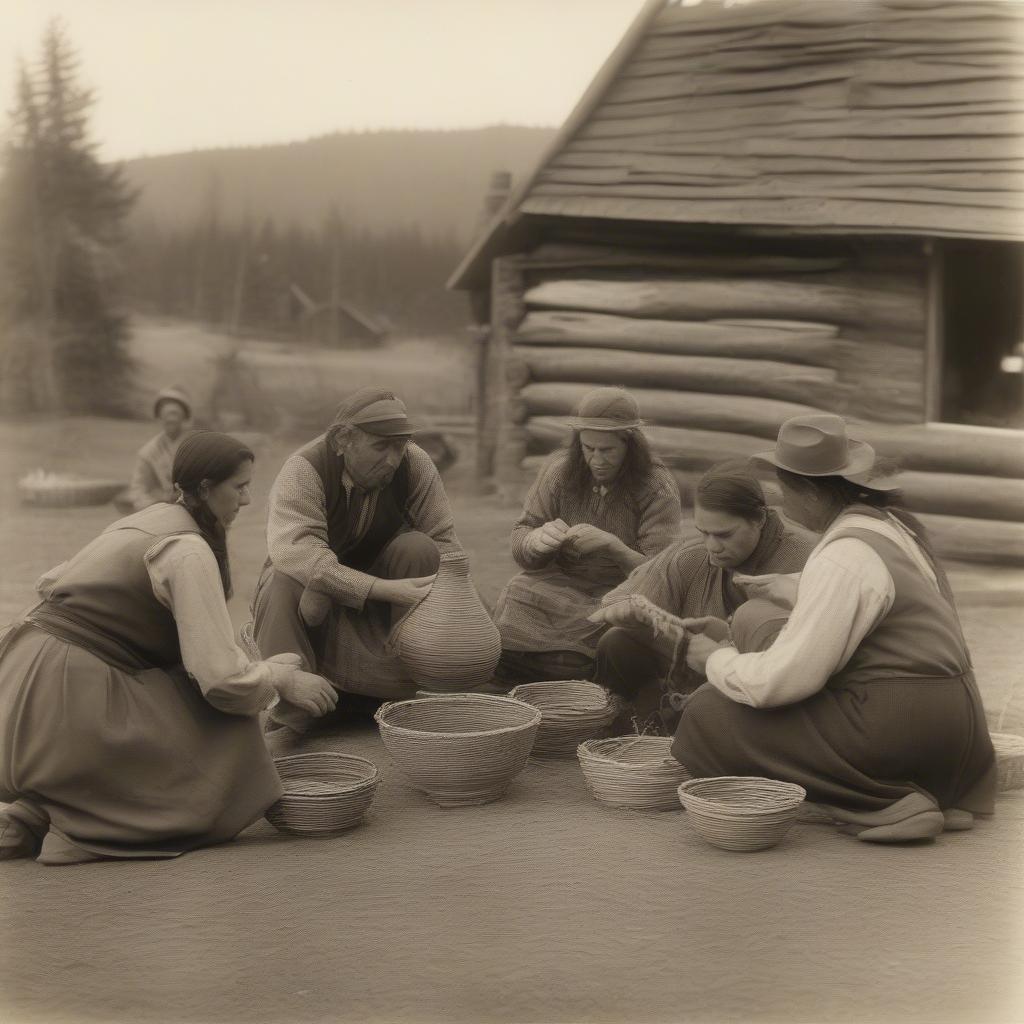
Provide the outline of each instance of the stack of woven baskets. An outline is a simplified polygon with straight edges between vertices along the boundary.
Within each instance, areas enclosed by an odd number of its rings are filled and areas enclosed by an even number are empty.
[[[603,734],[619,714],[621,703],[604,688],[595,683],[577,680],[562,680],[522,684],[512,689],[509,696],[537,707],[543,714],[532,753],[539,755],[572,756],[581,742]]]

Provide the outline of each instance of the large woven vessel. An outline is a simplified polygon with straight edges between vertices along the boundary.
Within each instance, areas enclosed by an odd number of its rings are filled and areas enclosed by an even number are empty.
[[[275,766],[283,783],[284,795],[264,814],[268,821],[281,831],[302,835],[321,836],[334,834],[357,825],[373,802],[379,778],[376,766],[365,758],[335,752],[317,752],[275,758]]]
[[[479,694],[455,694],[384,704],[375,714],[384,744],[408,782],[443,807],[483,804],[500,798],[528,760],[541,719],[541,711],[523,702],[507,697]]]
[[[582,741],[604,734],[618,714],[621,706],[619,701],[604,688],[593,682],[577,680],[562,680],[520,684],[511,690],[509,695],[541,709],[542,718],[533,749],[534,755],[572,756]]]
[[[491,680],[501,654],[501,640],[497,629],[480,600],[471,581],[467,556],[461,551],[442,552],[437,577],[428,595],[397,623],[389,643],[390,651],[400,659],[416,683],[426,688],[446,692],[472,688]]]
[[[577,754],[586,782],[596,800],[608,806],[656,810],[678,810],[680,805],[677,790],[680,783],[691,777],[687,769],[671,755],[671,737],[631,736],[589,740],[579,745]]]
[[[121,481],[84,478],[69,474],[58,474],[38,471],[21,479],[18,485],[21,501],[25,504],[40,507],[60,508],[94,506],[107,504],[128,485]]]
[[[694,779],[684,782],[678,788],[679,799],[688,813],[688,819],[696,832],[715,847],[734,851],[756,851],[776,845],[787,833],[796,819],[806,795],[803,788],[795,784],[758,777],[714,777]]]

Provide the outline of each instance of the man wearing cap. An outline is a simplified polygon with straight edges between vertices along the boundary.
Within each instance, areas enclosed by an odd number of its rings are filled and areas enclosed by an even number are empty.
[[[678,489],[668,469],[653,457],[644,436],[636,399],[622,388],[604,387],[587,393],[576,408],[570,443],[547,459],[533,485],[511,536],[512,555],[523,570],[503,590],[496,605],[496,622],[502,637],[503,653],[497,676],[506,684],[547,679],[588,678],[593,669],[597,643],[606,626],[588,621],[604,594],[622,582],[634,568],[669,545],[680,536],[681,510]]]
[[[429,592],[438,567],[441,550],[458,549],[452,514],[439,474],[429,456],[411,440],[413,430],[404,403],[388,390],[363,387],[343,401],[327,431],[288,458],[272,486],[267,532],[268,558],[253,601],[254,637],[263,657],[286,652],[300,653],[307,669],[324,675],[341,690],[381,699],[411,696],[414,688],[401,662],[385,649],[392,622]]]
[[[188,423],[191,418],[191,401],[186,391],[181,386],[172,386],[159,391],[154,402],[154,415],[161,423],[164,430],[138,450],[136,464],[129,487],[117,504],[125,512],[141,510],[159,502],[175,502],[176,492],[171,480],[171,469],[178,447],[188,432]]]

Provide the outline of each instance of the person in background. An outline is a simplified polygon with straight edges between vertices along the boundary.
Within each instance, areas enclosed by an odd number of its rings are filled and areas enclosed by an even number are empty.
[[[502,684],[591,677],[600,634],[608,627],[587,620],[609,590],[622,582],[633,569],[671,544],[681,533],[681,509],[677,485],[666,467],[650,453],[635,398],[622,388],[598,388],[583,397],[570,424],[573,434],[567,446],[552,454],[541,468],[511,534],[512,555],[524,571],[513,577],[498,597],[495,619],[502,637],[503,652],[497,675]]]
[[[633,571],[626,581],[605,596],[599,619],[614,626],[599,639],[594,680],[632,703],[636,719],[649,731],[673,731],[678,719],[682,696],[697,688],[704,678],[687,668],[684,648],[638,619],[626,598],[635,593],[675,616],[687,619],[711,616],[728,621],[747,600],[746,589],[736,581],[752,576],[799,573],[817,540],[811,533],[783,522],[777,513],[768,507],[761,484],[746,466],[726,464],[707,471],[697,484],[694,509],[694,526],[699,536],[673,544]],[[769,646],[789,615],[784,608],[776,607],[776,615],[760,622],[761,634],[754,642],[761,646]]]
[[[249,496],[254,454],[239,441],[225,434],[200,430],[181,442],[171,472],[181,496],[176,504],[157,504],[114,523],[73,557],[44,576],[36,586],[42,601],[0,636],[0,799],[11,803],[0,811],[0,859],[31,857],[51,866],[93,860],[173,857],[187,850],[228,840],[262,816],[283,791],[261,731],[260,713],[273,705],[320,716],[335,706],[336,696],[328,681],[299,669],[296,657],[252,662],[236,644],[226,602],[232,588],[225,534]]]
[[[176,495],[171,476],[172,466],[177,449],[188,432],[188,427],[192,416],[191,401],[186,391],[177,385],[159,391],[154,403],[154,415],[161,423],[162,431],[139,449],[131,481],[126,493],[117,503],[122,512],[138,511],[158,502],[175,502]]]
[[[789,620],[767,651],[743,650],[721,620],[693,623],[686,656],[690,667],[708,679],[685,704],[671,751],[696,776],[753,775],[797,783],[847,831],[866,841],[896,842],[934,837],[944,829],[970,829],[977,814],[992,814],[996,785],[994,751],[951,589],[919,522],[899,505],[892,485],[877,473],[871,445],[848,438],[844,421],[831,413],[792,418],[782,425],[775,449],[754,457],[776,468],[788,517],[823,535],[802,571]]]
[[[253,598],[253,635],[262,654],[297,653],[308,670],[321,672],[340,690],[363,697],[345,700],[350,710],[370,710],[379,700],[413,696],[415,688],[409,671],[387,647],[392,625],[429,592],[438,569],[442,550],[459,550],[452,513],[439,473],[428,454],[412,441],[413,429],[404,403],[389,390],[370,387],[357,390],[342,402],[327,431],[287,458],[271,490],[267,534],[268,558]],[[292,716],[286,721],[273,714],[274,721],[300,732],[313,723]]]

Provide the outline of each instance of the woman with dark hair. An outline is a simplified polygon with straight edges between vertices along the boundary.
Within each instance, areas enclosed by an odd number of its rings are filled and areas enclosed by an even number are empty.
[[[524,571],[510,581],[497,599],[496,618],[504,649],[497,676],[505,684],[565,678],[588,678],[592,671],[598,639],[606,627],[587,620],[605,594],[645,560],[660,551],[679,536],[681,513],[678,489],[669,471],[653,457],[641,429],[637,402],[621,388],[599,388],[583,397],[570,424],[574,432],[570,444],[547,459],[527,496],[522,515],[512,528],[512,555]]]
[[[718,641],[706,630],[690,637],[686,661],[709,680],[685,704],[672,752],[695,776],[756,775],[798,783],[848,831],[865,841],[894,842],[932,837],[946,828],[971,828],[975,815],[992,813],[996,778],[992,744],[950,588],[919,522],[897,505],[891,484],[873,474],[876,456],[868,444],[848,438],[841,417],[822,414],[789,419],[781,428],[776,448],[757,457],[776,468],[788,516],[823,535],[802,571],[789,621],[768,650],[743,652],[734,643]]]
[[[704,473],[696,488],[693,522],[699,536],[678,542],[635,569],[624,583],[606,595],[595,619],[614,626],[599,641],[594,679],[632,703],[635,717],[649,731],[672,730],[678,720],[683,696],[697,687],[704,679],[686,667],[685,640],[678,643],[640,619],[627,597],[639,594],[660,608],[680,618],[729,620],[748,599],[744,588],[737,583],[736,575],[799,574],[817,539],[804,530],[784,524],[776,512],[767,506],[762,486],[745,465],[723,464]],[[750,641],[760,647],[769,645],[788,617],[788,610],[773,604],[774,615],[759,618],[757,636]]]
[[[277,702],[322,715],[337,701],[327,680],[299,670],[293,656],[252,663],[235,643],[225,599],[232,592],[225,531],[248,500],[254,454],[233,437],[204,430],[185,439],[176,453],[172,475],[181,496],[176,503],[159,503],[114,523],[73,557],[44,576],[36,586],[42,601],[0,636],[0,798],[12,803],[0,812],[0,860],[29,855],[48,865],[110,858],[171,857],[196,847],[227,841],[260,817],[281,796],[281,785],[260,730],[259,713]]]

